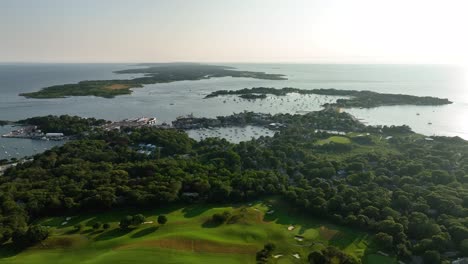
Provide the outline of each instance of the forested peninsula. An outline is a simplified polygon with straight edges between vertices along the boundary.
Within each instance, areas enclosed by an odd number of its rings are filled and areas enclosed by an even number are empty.
[[[147,247],[164,255],[169,250],[197,249],[201,252],[227,252],[233,257],[249,256],[249,262],[268,263],[276,256],[317,260],[327,263],[334,259],[342,263],[360,263],[369,257],[378,258],[371,263],[394,263],[399,260],[409,263],[414,258],[424,259],[425,263],[438,263],[468,256],[468,142],[456,137],[428,137],[414,133],[408,126],[366,126],[350,115],[331,108],[302,115],[277,114],[267,118],[281,123],[273,137],[262,137],[237,144],[216,137],[196,142],[183,131],[171,128],[143,127],[108,131],[101,128],[96,120],[84,120],[73,131],[81,134],[61,147],[56,147],[7,169],[0,179],[0,255],[14,256],[20,261],[34,255],[57,253],[58,248],[95,254],[107,252],[111,247],[117,255],[133,248]],[[46,127],[67,127],[62,123],[76,118],[51,117],[36,118],[26,121]],[[251,124],[261,115],[253,113],[243,116],[246,123]],[[313,232],[297,233],[295,225],[308,230],[316,228]],[[233,117],[218,117],[223,122]],[[25,250],[32,254],[20,254]]]
[[[141,74],[145,76],[124,80],[89,80],[83,81],[73,84],[56,85],[44,88],[37,92],[23,93],[19,95],[29,98],[43,99],[50,98],[62,98],[72,96],[95,96],[107,98],[112,98],[119,95],[131,94],[131,88],[138,88],[148,84],[176,82],[174,81],[198,80],[219,77],[237,77],[276,80],[286,80],[285,76],[280,74],[270,74],[262,72],[238,71],[231,67],[190,63],[159,63],[155,64],[139,64],[142,68],[122,70],[114,73],[123,74]]]
[[[349,98],[342,99],[337,99],[335,103],[328,104],[324,104],[325,107],[329,106],[347,108],[357,107],[364,108],[372,108],[382,106],[405,105],[444,105],[453,103],[449,100],[440,98],[425,96],[418,96],[399,94],[380,93],[369,91],[344,90],[332,89],[302,89],[286,87],[281,89],[264,87],[256,87],[252,88],[246,88],[238,90],[219,90],[209,94],[204,98],[209,98],[228,95],[237,95],[241,98],[250,100],[265,99],[266,95],[283,96],[292,93],[296,93],[304,95],[314,94],[318,95],[335,96],[344,96]]]

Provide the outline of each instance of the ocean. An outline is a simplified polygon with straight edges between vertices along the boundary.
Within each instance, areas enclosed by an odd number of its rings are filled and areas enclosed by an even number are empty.
[[[132,94],[109,99],[90,96],[59,99],[29,99],[19,96],[18,93],[36,91],[46,86],[69,83],[85,80],[126,79],[139,76],[135,74],[115,74],[113,71],[136,67],[131,64],[0,64],[0,120],[18,120],[34,116],[67,114],[116,120],[144,116],[155,116],[161,121],[171,121],[180,116],[190,114],[197,116],[212,117],[240,112],[245,110],[250,111],[274,113],[300,113],[322,109],[319,105],[337,99],[330,96],[301,96],[290,94],[282,100],[272,96],[262,101],[250,101],[240,100],[234,97],[225,98],[221,97],[202,99],[205,95],[213,91],[223,89],[238,89],[256,87],[292,87],[304,89],[325,88],[364,90],[389,93],[399,93],[423,96],[435,96],[450,99],[454,104],[442,106],[401,106],[381,107],[370,109],[345,109],[369,125],[408,125],[416,132],[428,135],[458,136],[468,140],[468,84],[465,71],[459,67],[436,65],[388,65],[318,64],[236,64],[214,63],[213,64],[231,66],[241,70],[260,71],[285,74],[288,79],[283,81],[225,77],[194,81],[183,81],[170,83],[147,85],[143,88],[136,88]],[[56,142],[37,142],[21,143],[17,140],[0,138],[0,159],[29,155],[56,145]],[[11,128],[3,127],[1,132]]]

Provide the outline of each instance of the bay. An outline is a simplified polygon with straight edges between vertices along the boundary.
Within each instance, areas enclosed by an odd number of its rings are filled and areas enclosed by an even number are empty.
[[[134,74],[116,74],[112,71],[131,68],[136,66],[128,64],[0,64],[0,120],[18,120],[34,116],[67,114],[116,120],[144,116],[155,116],[161,121],[171,121],[180,116],[190,114],[197,116],[212,117],[240,112],[244,110],[269,113],[302,113],[321,109],[320,104],[337,100],[331,96],[303,96],[292,94],[282,98],[271,96],[264,100],[252,101],[242,100],[236,97],[222,97],[203,99],[208,93],[222,89],[232,90],[255,87],[293,87],[303,89],[328,88],[359,90],[369,90],[384,93],[399,93],[423,96],[435,96],[450,99],[454,104],[442,106],[397,106],[368,109],[345,109],[364,122],[374,125],[408,125],[416,132],[428,135],[458,136],[468,140],[468,88],[466,80],[466,73],[462,68],[443,65],[381,65],[323,64],[236,64],[216,63],[212,64],[230,66],[243,70],[285,74],[289,80],[264,80],[230,77],[147,85],[143,88],[136,88],[132,94],[109,99],[90,96],[58,99],[29,99],[19,96],[18,93],[35,91],[47,86],[89,80],[126,79],[138,76]],[[0,146],[13,146],[19,143],[10,139],[0,139]],[[28,148],[35,149],[44,148],[43,143],[35,148],[33,143]],[[5,158],[4,153],[0,151],[0,159]]]

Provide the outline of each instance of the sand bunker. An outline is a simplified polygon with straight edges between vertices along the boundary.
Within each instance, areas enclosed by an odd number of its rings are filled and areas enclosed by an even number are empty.
[[[296,240],[302,242],[304,239],[304,237],[302,236],[297,235],[293,238]]]

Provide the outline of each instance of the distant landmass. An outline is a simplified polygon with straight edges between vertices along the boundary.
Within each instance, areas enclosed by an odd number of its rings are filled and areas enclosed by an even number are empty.
[[[425,96],[418,96],[399,94],[394,94],[380,93],[369,91],[343,90],[331,89],[301,89],[286,87],[281,89],[264,87],[256,87],[252,88],[246,88],[239,90],[219,90],[209,94],[204,98],[209,98],[226,95],[237,95],[241,98],[250,100],[265,99],[267,94],[278,96],[284,96],[290,93],[296,93],[305,95],[312,94],[334,96],[347,96],[350,98],[342,99],[337,99],[335,103],[325,104],[323,106],[327,106],[347,108],[357,107],[370,108],[382,106],[403,105],[442,105],[451,104],[452,102],[447,99]]]
[[[286,80],[285,76],[281,74],[270,74],[262,72],[242,71],[235,70],[235,68],[224,66],[197,64],[198,63],[153,63],[149,64],[138,64],[144,68],[122,70],[115,73],[124,74],[144,74],[144,76],[132,79],[122,80],[87,80],[72,84],[57,85],[46,87],[37,92],[23,93],[19,95],[29,98],[45,99],[50,98],[63,98],[71,96],[95,96],[108,98],[112,98],[119,95],[131,94],[131,88],[139,88],[146,84],[165,83],[188,80],[196,80],[207,79],[215,77],[237,77],[276,80]]]

